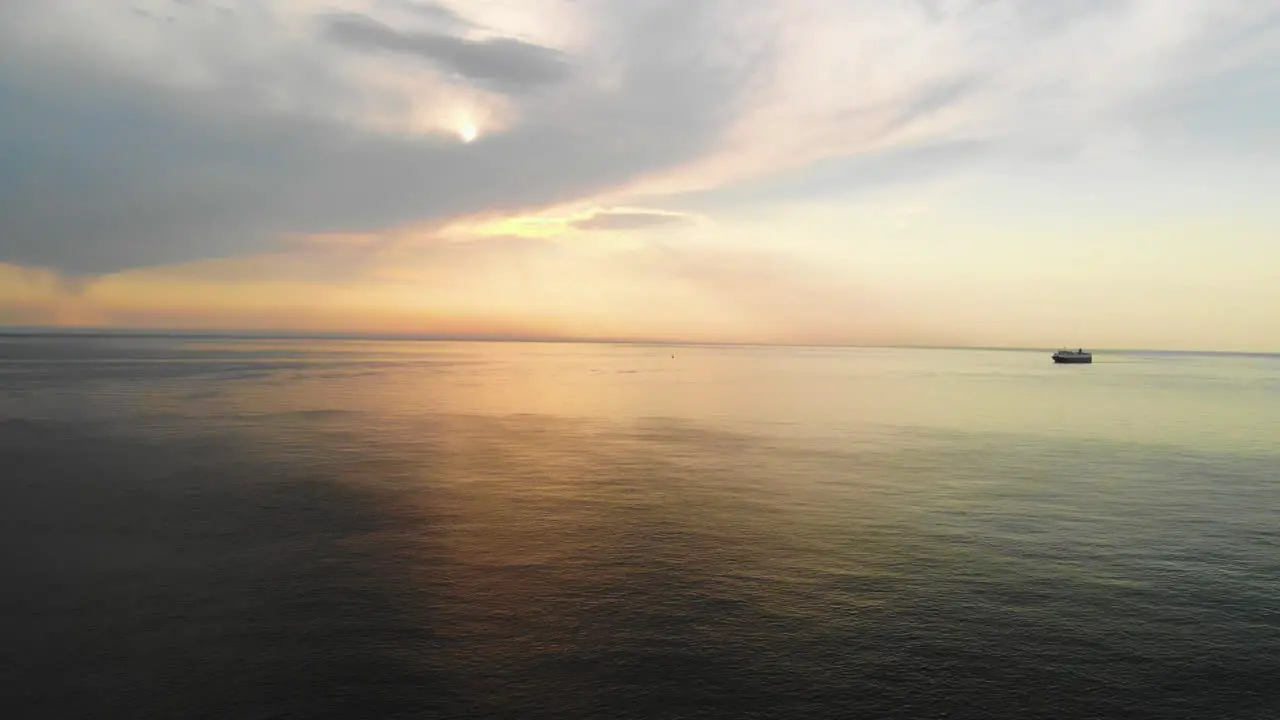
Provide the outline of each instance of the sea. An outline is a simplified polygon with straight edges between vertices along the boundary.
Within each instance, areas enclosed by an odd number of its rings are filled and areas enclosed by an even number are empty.
[[[1053,365],[1049,350],[904,349],[95,336],[0,337],[0,703],[6,718],[378,719],[383,718],[621,719],[1171,718],[1280,719],[1280,356],[1097,351],[1093,365]]]

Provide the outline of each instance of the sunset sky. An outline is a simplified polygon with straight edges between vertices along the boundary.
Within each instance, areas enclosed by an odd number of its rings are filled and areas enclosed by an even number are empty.
[[[739,342],[1127,347],[1280,351],[1280,0],[469,0],[45,0],[0,3],[0,326],[126,327]]]

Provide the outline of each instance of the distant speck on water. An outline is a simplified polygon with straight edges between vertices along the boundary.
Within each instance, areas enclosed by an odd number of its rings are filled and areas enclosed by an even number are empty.
[[[1280,504],[1280,357],[1120,354],[1104,373],[1056,371],[1041,352],[691,347],[682,365],[662,364],[645,346],[132,339],[0,338],[0,504],[5,510],[3,705],[11,718],[855,718],[1232,718],[1280,718],[1280,592],[1274,511]]]

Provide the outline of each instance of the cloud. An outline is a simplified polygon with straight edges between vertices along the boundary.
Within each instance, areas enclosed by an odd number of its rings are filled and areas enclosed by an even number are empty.
[[[392,6],[398,9],[402,9],[431,22],[453,29],[470,29],[475,27],[474,23],[463,17],[457,12],[444,5],[434,2],[400,2],[393,0]]]
[[[400,53],[416,56],[430,61],[449,73],[506,91],[518,92],[565,79],[569,71],[569,63],[562,53],[552,49],[510,38],[472,40],[443,34],[420,32],[403,32],[356,13],[327,16],[323,22],[327,36],[336,42],[358,50]]]
[[[1188,147],[1189,142],[1230,143],[1230,133],[1161,135],[1147,133],[1170,107],[1195,114],[1198,102],[1187,83],[1196,78],[1236,85],[1233,74],[1243,68],[1267,67],[1280,57],[1280,33],[1265,29],[1275,11],[1256,3],[1138,0],[1124,4],[1091,0],[1066,3],[1008,2],[944,2],[888,3],[800,0],[764,14],[773,27],[777,61],[763,69],[714,151],[675,171],[636,184],[636,191],[654,203],[692,191],[708,191],[745,183],[766,183],[777,173],[802,174],[811,163],[862,162],[868,156],[917,158],[916,150],[943,147],[985,148],[970,160],[1013,156],[1083,156],[1129,142],[1156,156]],[[1242,49],[1244,36],[1252,52]]]
[[[818,202],[851,197],[929,182],[981,164],[999,152],[999,146],[991,141],[956,140],[817,160],[807,165],[712,189],[686,192],[676,197],[655,198],[671,206],[693,212],[731,212],[736,208],[793,202]]]
[[[716,2],[692,11],[682,3],[651,3],[605,13],[595,20],[596,32],[616,38],[589,59],[597,65],[593,81],[577,80],[549,95],[522,99],[511,108],[513,122],[466,145],[436,131],[441,121],[475,112],[475,95],[425,74],[416,93],[397,85],[412,63],[389,76],[326,48],[327,41],[302,34],[296,46],[272,35],[287,27],[304,34],[309,26],[282,16],[256,20],[239,11],[230,28],[216,27],[216,53],[200,56],[199,72],[175,75],[194,49],[161,36],[150,62],[133,62],[142,42],[120,49],[108,41],[124,31],[104,21],[102,47],[76,35],[76,56],[51,57],[62,45],[9,45],[0,72],[0,260],[91,273],[262,251],[280,236],[323,232],[354,233],[484,214],[516,213],[599,194],[641,175],[679,165],[706,152],[730,118],[734,95],[744,79],[739,65],[704,53],[718,31]],[[380,116],[399,112],[407,123],[420,116],[428,126],[423,133],[385,128]],[[5,37],[17,37],[17,25],[0,21]],[[427,107],[413,105],[425,91]]]
[[[0,4],[0,261],[86,274],[266,252],[298,234],[362,234],[537,213],[563,206],[729,207],[919,182],[1006,154],[1077,153],[1124,144],[1169,151],[1195,144],[1229,144],[1247,118],[1262,118],[1244,137],[1263,142],[1274,134],[1275,105],[1265,98],[1278,56],[1276,12],[1262,3],[1185,0],[889,3],[806,0],[784,3],[591,0],[577,3],[503,0],[474,4],[396,0],[335,0],[323,9],[293,0],[226,0],[219,5],[138,0],[136,7],[175,21],[154,23],[124,7],[92,0],[49,0]],[[579,228],[642,229],[667,218],[596,215]]]
[[[678,226],[690,224],[696,221],[695,217],[687,214],[667,211],[644,209],[608,209],[594,212],[588,216],[572,222],[572,227],[582,230],[634,230]]]

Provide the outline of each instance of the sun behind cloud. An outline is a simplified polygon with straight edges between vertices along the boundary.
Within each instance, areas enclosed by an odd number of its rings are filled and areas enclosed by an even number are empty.
[[[457,127],[457,133],[462,142],[467,143],[471,143],[480,137],[480,129],[474,122],[468,121],[464,121]]]

